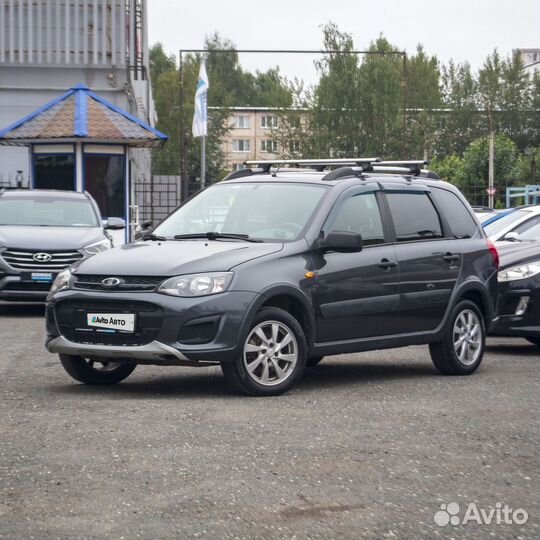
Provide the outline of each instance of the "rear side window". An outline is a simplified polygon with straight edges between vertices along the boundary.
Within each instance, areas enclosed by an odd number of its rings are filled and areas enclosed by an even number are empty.
[[[433,204],[426,193],[395,193],[389,192],[387,196],[388,201],[393,220],[397,241],[401,242],[439,238],[443,238],[442,228],[439,216]]]
[[[443,189],[433,188],[432,195],[436,203],[444,215],[449,225],[453,235],[458,238],[471,238],[477,231],[477,227],[475,222],[461,200],[453,193]]]

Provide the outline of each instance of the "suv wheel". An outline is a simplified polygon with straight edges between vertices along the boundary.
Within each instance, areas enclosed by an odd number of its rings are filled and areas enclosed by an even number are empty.
[[[126,378],[133,372],[136,367],[135,363],[115,362],[109,361],[105,359],[87,358],[79,356],[67,355],[59,355],[62,365],[67,373],[76,380],[83,383],[93,385],[106,385],[118,383]]]
[[[540,338],[538,337],[531,336],[526,338],[529,342],[538,347],[540,347]]]
[[[257,396],[268,396],[281,394],[290,389],[301,376],[305,367],[307,346],[304,333],[297,320],[284,310],[272,307],[264,307],[257,313],[251,326],[243,346],[243,351],[235,361],[221,364],[222,370],[226,378],[232,385],[245,394]]]
[[[435,366],[441,373],[451,375],[467,375],[473,373],[481,363],[485,345],[485,323],[481,312],[473,302],[465,300],[458,303],[454,308],[450,322],[447,328],[445,337],[442,341],[430,344],[430,352],[432,360]]]

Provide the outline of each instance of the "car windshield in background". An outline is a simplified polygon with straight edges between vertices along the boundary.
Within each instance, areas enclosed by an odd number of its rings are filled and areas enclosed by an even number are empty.
[[[298,238],[300,234],[309,221],[326,190],[326,186],[286,183],[262,183],[218,184],[202,192],[169,217],[154,231],[154,235],[169,238],[184,235],[195,235],[213,232],[224,234],[248,235],[251,239],[274,241],[292,241]]]
[[[59,227],[99,227],[98,219],[90,202],[85,199],[78,200],[51,196],[35,198],[25,197],[0,197],[0,226],[36,226]]]
[[[529,215],[531,212],[527,210],[517,210],[500,218],[495,221],[484,226],[484,230],[488,236],[492,236],[498,233],[509,226],[518,221],[525,216]]]

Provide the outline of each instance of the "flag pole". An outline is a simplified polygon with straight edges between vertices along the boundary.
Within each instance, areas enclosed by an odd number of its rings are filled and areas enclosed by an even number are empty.
[[[204,134],[201,138],[201,174],[200,181],[201,189],[205,189],[206,179],[206,137]]]

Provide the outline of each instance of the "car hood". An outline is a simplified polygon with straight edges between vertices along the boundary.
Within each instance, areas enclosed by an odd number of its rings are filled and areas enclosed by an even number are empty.
[[[0,226],[0,246],[11,248],[46,251],[79,249],[91,243],[96,242],[105,238],[103,231],[100,227],[94,227],[90,228],[82,227],[50,227],[28,226]]]
[[[496,247],[498,251],[500,259],[500,268],[503,269],[523,263],[535,260],[540,260],[540,242],[497,242]]]
[[[164,242],[154,241],[143,241],[124,245],[102,253],[83,261],[75,267],[77,274],[111,275],[170,276],[193,273],[220,271],[227,271],[238,265],[263,256],[279,251],[284,247],[282,243],[263,243],[259,244],[244,242],[213,240],[185,240],[179,241],[169,240]]]

